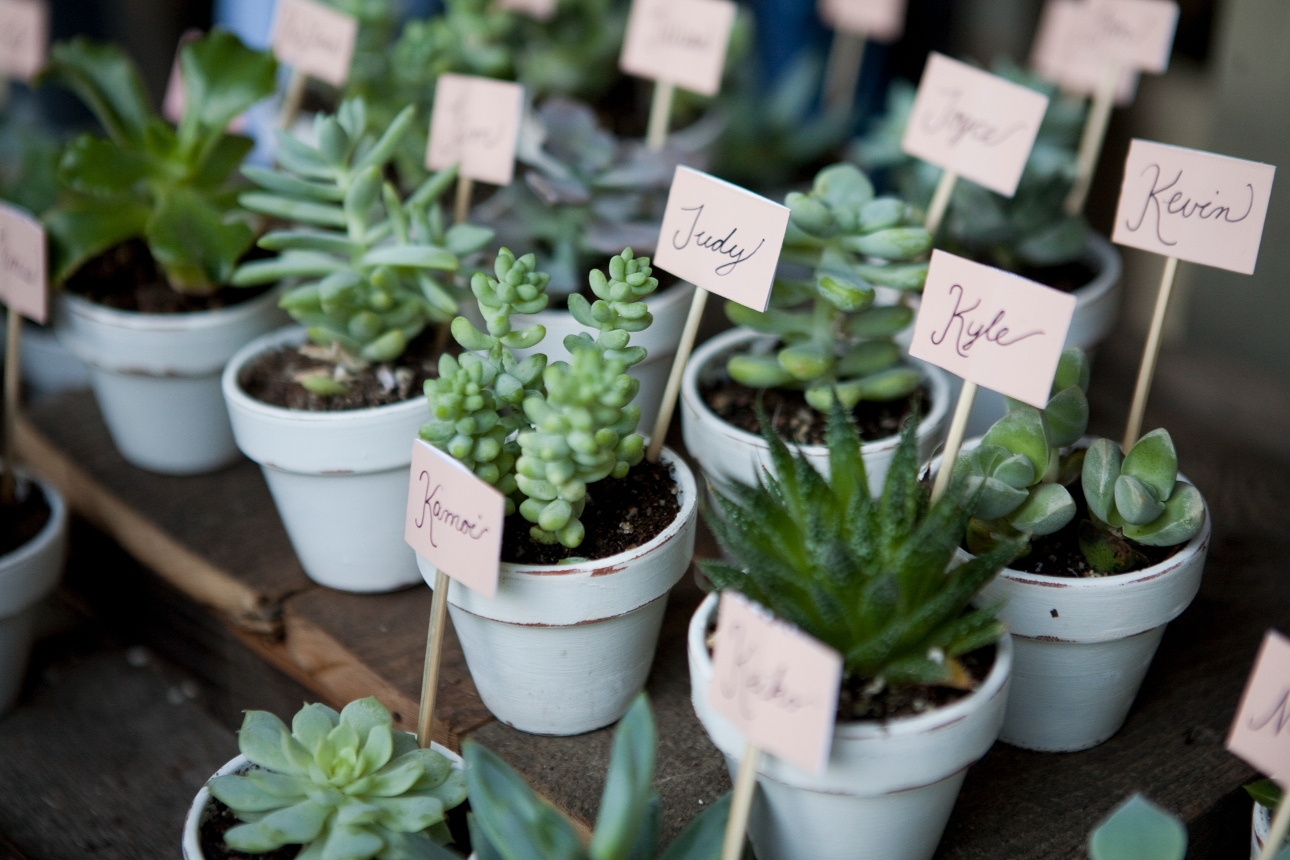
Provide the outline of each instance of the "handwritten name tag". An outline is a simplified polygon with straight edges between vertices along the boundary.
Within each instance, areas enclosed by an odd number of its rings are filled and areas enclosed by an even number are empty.
[[[1228,737],[1227,749],[1284,786],[1290,786],[1290,641],[1278,632],[1270,630],[1265,636]]]
[[[627,74],[673,84],[694,92],[711,96],[719,91],[730,34],[736,15],[736,4],[727,0],[633,0],[620,59],[620,68]]]
[[[45,232],[40,222],[23,211],[0,202],[0,298],[7,307],[27,318],[43,324],[47,318],[47,269]]]
[[[1179,14],[1179,6],[1175,0],[1087,0],[1087,36],[1090,48],[1103,54],[1117,57],[1121,63],[1129,67],[1152,73],[1163,73],[1167,68]]]
[[[278,0],[271,38],[273,52],[279,61],[299,71],[338,87],[344,85],[348,77],[358,26],[356,19],[314,0]]]
[[[837,652],[791,626],[770,616],[764,609],[733,591],[721,593],[713,659],[713,678],[707,695],[710,705],[733,723],[750,744],[816,774],[827,766],[835,721],[843,659]]]
[[[789,218],[789,209],[744,189],[685,166],[676,167],[662,223],[654,264],[665,270],[704,289],[764,313],[768,303]]]
[[[906,152],[961,175],[1010,198],[1014,194],[1048,104],[1046,96],[935,52],[929,55],[901,146]]]
[[[497,0],[496,9],[517,12],[539,20],[549,20],[555,16],[557,9],[557,0]]]
[[[818,9],[819,17],[833,29],[866,37],[879,42],[897,41],[903,33],[906,5],[905,0],[819,0]]]
[[[518,84],[471,76],[442,74],[437,82],[426,161],[429,170],[440,170],[460,163],[460,176],[497,185],[508,185],[513,178],[516,149],[523,105],[523,88]]]
[[[0,73],[7,77],[27,82],[46,65],[49,25],[49,13],[46,4],[40,0],[0,0]]]
[[[449,455],[418,439],[413,444],[411,472],[405,534],[405,539],[417,553],[447,575],[489,599],[497,593],[505,504],[503,495]]]
[[[1000,270],[934,249],[909,352],[960,377],[1042,409],[1046,404],[1076,303],[1076,297]]]
[[[1275,166],[1189,149],[1136,139],[1131,144],[1125,168],[1112,241],[1167,256],[1247,274],[1254,272],[1275,172]]]
[[[1107,58],[1090,44],[1089,4],[1080,0],[1047,0],[1032,48],[1031,65],[1039,74],[1070,92],[1083,95],[1092,95],[1099,89],[1107,66]],[[1116,105],[1125,106],[1131,104],[1136,94],[1139,72],[1131,65],[1121,63],[1114,96]]]

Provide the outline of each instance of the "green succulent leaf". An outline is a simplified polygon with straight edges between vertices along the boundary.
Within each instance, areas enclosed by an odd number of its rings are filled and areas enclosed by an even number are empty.
[[[1051,398],[1043,412],[1043,417],[1049,433],[1049,441],[1053,447],[1062,448],[1072,445],[1083,436],[1087,428],[1089,417],[1089,405],[1084,391],[1079,386],[1070,386],[1060,391]]]
[[[190,42],[181,49],[180,60],[185,97],[185,113],[180,128],[180,137],[196,139],[202,128],[222,131],[235,117],[275,91],[277,62],[269,52],[249,49],[235,35],[216,27],[204,38]]]
[[[1089,840],[1089,853],[1092,860],[1182,860],[1186,852],[1187,844],[1186,830],[1178,818],[1146,800],[1140,794],[1135,794],[1115,809],[1092,833]]]
[[[1120,470],[1121,474],[1138,480],[1148,488],[1155,499],[1162,502],[1169,499],[1177,477],[1178,467],[1177,452],[1167,431],[1161,428],[1144,435],[1124,457]]]
[[[1164,510],[1164,504],[1157,500],[1151,489],[1139,480],[1122,472],[1116,480],[1114,489],[1115,509],[1124,522],[1133,525],[1143,525],[1154,521]]]
[[[1028,408],[1007,413],[990,428],[982,439],[982,444],[1000,447],[1025,457],[1030,461],[1036,475],[1041,476],[1047,471],[1050,454],[1052,448],[1042,415],[1038,410]]]
[[[769,388],[778,387],[791,383],[795,377],[781,365],[777,357],[773,355],[754,355],[741,353],[730,356],[727,365],[727,371],[734,380],[751,388]]]
[[[637,697],[620,723],[615,735],[606,783],[589,852],[595,860],[614,860],[625,856],[638,838],[653,794],[651,786],[654,772],[655,735],[647,698],[642,694]]]
[[[1008,517],[1010,524],[1019,531],[1040,535],[1052,534],[1070,523],[1076,512],[1076,506],[1067,489],[1059,484],[1042,483],[1031,489],[1025,502]]]
[[[1090,380],[1091,370],[1087,357],[1083,350],[1078,347],[1066,347],[1060,357],[1052,388],[1053,395],[1073,386],[1077,387],[1082,391],[1087,392]]]
[[[181,292],[204,294],[212,292],[230,281],[238,262],[254,242],[254,232],[245,222],[231,220],[212,205],[204,196],[188,189],[175,189],[160,198],[144,230],[152,255],[164,269],[172,286]]]
[[[1115,507],[1115,486],[1120,475],[1123,456],[1118,446],[1107,439],[1097,439],[1088,446],[1084,459],[1082,473],[1082,486],[1089,509],[1100,521],[1108,522]]]
[[[39,78],[40,82],[55,81],[72,89],[90,109],[108,134],[118,144],[141,142],[148,124],[155,116],[140,74],[125,53],[115,46],[97,44],[84,37],[78,37],[68,42],[57,43],[51,47],[49,64]]]
[[[81,198],[73,203],[50,210],[41,218],[50,238],[52,275],[54,283],[61,284],[88,261],[135,236],[141,236],[152,213],[150,206],[127,199]]]
[[[1199,533],[1204,524],[1205,506],[1200,492],[1192,485],[1180,481],[1175,484],[1161,514],[1148,523],[1123,526],[1124,536],[1144,545],[1166,547],[1187,543]]]

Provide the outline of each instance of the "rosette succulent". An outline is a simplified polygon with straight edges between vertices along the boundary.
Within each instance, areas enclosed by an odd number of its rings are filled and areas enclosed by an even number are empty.
[[[265,711],[248,711],[238,735],[240,750],[252,766],[240,772],[215,777],[207,784],[211,794],[231,809],[244,823],[226,832],[224,841],[232,850],[262,854],[293,843],[304,847],[297,856],[305,860],[332,858],[402,860],[440,856],[434,849],[449,840],[444,814],[466,798],[466,776],[439,752],[419,748],[413,735],[392,728],[390,713],[375,698],[353,701],[340,712],[320,704],[305,705],[295,716],[290,729],[275,716]]]

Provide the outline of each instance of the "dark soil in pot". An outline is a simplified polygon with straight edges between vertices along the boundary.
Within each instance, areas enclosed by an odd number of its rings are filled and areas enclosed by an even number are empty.
[[[36,537],[49,521],[52,509],[40,485],[32,481],[20,481],[16,488],[16,500],[11,503],[0,502],[0,558],[20,548]]]
[[[152,314],[172,314],[216,310],[246,302],[266,292],[271,286],[247,288],[225,287],[210,295],[198,296],[180,293],[172,288],[144,241],[132,240],[119,245],[88,261],[66,281],[64,288],[90,301],[118,310]],[[253,248],[244,259],[249,260],[268,256],[267,252]]]
[[[1042,267],[1024,267],[1016,273],[1022,277],[1068,293],[1072,293],[1086,286],[1096,279],[1100,273],[1083,260],[1076,260],[1064,264]]]
[[[774,431],[791,443],[802,445],[824,445],[828,415],[808,405],[802,391],[774,389],[753,389],[725,377],[700,387],[700,394],[707,405],[719,418],[740,429],[761,436],[761,426],[756,414],[757,398],[761,396],[765,413],[771,417]],[[878,441],[897,435],[905,419],[917,408],[923,416],[930,396],[926,388],[922,386],[906,398],[885,402],[861,401],[851,412],[864,442]]]

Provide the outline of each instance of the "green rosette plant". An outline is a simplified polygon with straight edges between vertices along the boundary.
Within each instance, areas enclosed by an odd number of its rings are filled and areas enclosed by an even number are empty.
[[[227,831],[224,838],[230,849],[253,854],[269,852],[286,845],[302,845],[302,860],[328,860],[332,858],[396,860],[442,856],[434,849],[450,840],[444,814],[466,800],[466,778],[442,753],[419,748],[415,736],[393,728],[390,712],[373,697],[350,702],[340,713],[321,704],[306,705],[294,716],[290,729],[272,713],[248,710],[238,735],[241,752],[253,766],[241,772],[214,777],[208,784],[211,795],[229,807],[244,823]]]
[[[89,260],[129,240],[142,239],[176,291],[193,295],[209,295],[228,283],[237,264],[256,238],[249,215],[236,207],[236,189],[230,178],[254,144],[248,138],[226,133],[232,119],[274,91],[276,62],[268,53],[249,49],[233,34],[217,29],[183,47],[180,58],[186,104],[178,127],[173,127],[155,113],[137,68],[120,49],[80,38],[54,45],[41,82],[60,82],[76,92],[97,118],[107,136],[81,134],[65,149],[58,169],[59,202],[42,216],[51,244],[53,281],[63,283]]]
[[[901,363],[901,348],[891,339],[911,323],[915,314],[908,305],[875,306],[875,285],[911,292],[921,291],[929,266],[923,258],[932,246],[930,234],[921,226],[915,210],[896,198],[876,197],[870,180],[852,164],[837,164],[820,171],[809,194],[790,192],[785,201],[791,213],[782,259],[811,266],[810,280],[777,279],[770,299],[773,309],[763,314],[729,301],[726,314],[733,323],[780,338],[780,346],[774,354],[738,353],[729,359],[726,370],[735,381],[753,388],[799,389],[813,408],[827,413],[835,395],[849,410],[862,400],[891,401],[907,396],[917,389],[922,379],[916,370]]]

